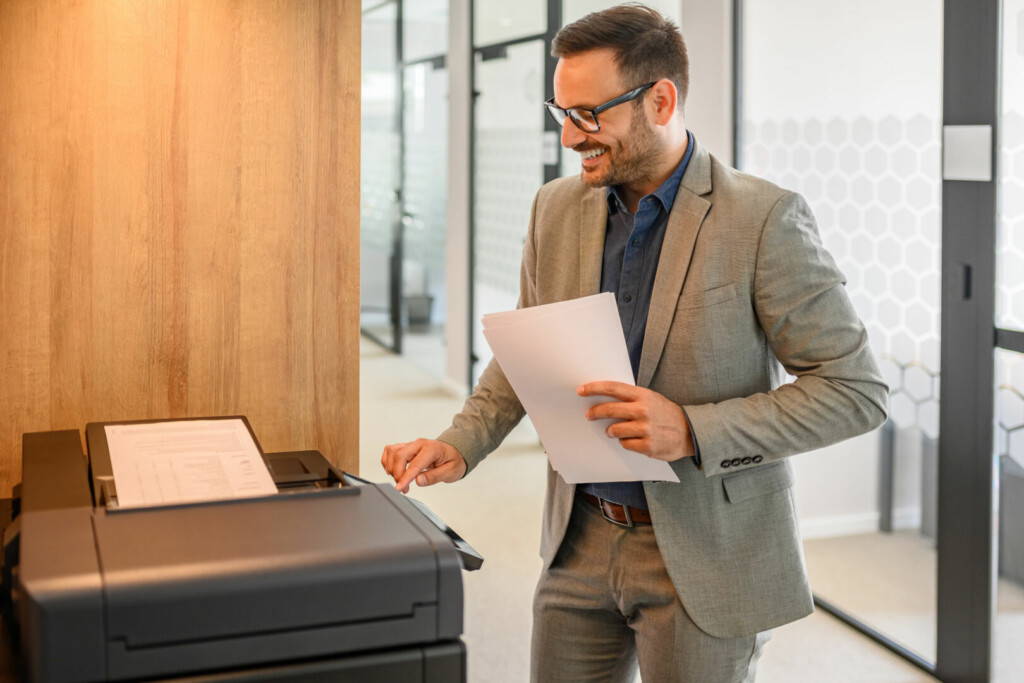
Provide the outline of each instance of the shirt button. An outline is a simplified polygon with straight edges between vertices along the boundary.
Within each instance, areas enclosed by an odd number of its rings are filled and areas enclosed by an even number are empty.
[[[625,295],[623,300],[624,300],[625,303],[630,303],[632,300],[632,296],[627,294],[628,295]]]
[[[634,247],[639,247],[640,245],[640,240],[639,238],[635,238],[631,241],[631,245]]]

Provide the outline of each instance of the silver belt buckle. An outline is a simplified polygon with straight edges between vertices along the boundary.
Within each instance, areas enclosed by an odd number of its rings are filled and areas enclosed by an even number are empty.
[[[602,498],[598,497],[600,510],[603,517],[611,523],[626,528],[635,528],[628,505],[613,503]],[[622,523],[608,515],[605,509],[605,503],[618,505],[622,508],[626,518],[626,522]]]

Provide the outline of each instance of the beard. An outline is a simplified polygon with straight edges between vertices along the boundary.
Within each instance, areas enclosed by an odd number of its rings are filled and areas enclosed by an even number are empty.
[[[661,152],[658,148],[658,140],[653,128],[646,119],[642,107],[635,107],[632,114],[627,146],[620,140],[612,147],[604,145],[589,145],[573,148],[578,152],[604,148],[606,161],[603,169],[589,172],[585,170],[581,172],[581,180],[589,187],[605,187],[635,183],[654,176],[659,165]]]

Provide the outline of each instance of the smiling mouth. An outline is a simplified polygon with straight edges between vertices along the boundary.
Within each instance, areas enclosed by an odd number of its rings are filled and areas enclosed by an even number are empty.
[[[607,152],[607,148],[599,148],[597,149],[592,149],[580,151],[581,161],[584,166],[595,163],[597,160]]]

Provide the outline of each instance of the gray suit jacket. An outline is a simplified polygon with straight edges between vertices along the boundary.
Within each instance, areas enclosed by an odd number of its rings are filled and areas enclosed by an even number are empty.
[[[810,209],[800,196],[728,167],[697,146],[671,211],[657,271],[637,381],[683,406],[698,442],[703,466],[688,458],[671,463],[681,482],[644,482],[658,547],[686,612],[701,629],[715,637],[742,637],[804,617],[813,610],[794,509],[790,455],[819,448],[870,430],[885,421],[887,391],[867,344],[867,335],[845,292],[843,275],[822,245]],[[590,189],[574,176],[545,184],[536,196],[522,263],[520,306],[527,307],[594,294],[599,292],[607,206],[605,189]],[[451,427],[438,437],[461,451],[471,471],[521,420],[524,410],[497,363],[492,361]],[[549,468],[541,552],[546,567],[553,560],[566,530],[575,489]],[[782,367],[798,379],[783,385]]]

